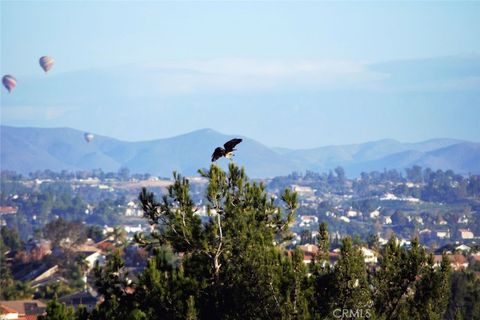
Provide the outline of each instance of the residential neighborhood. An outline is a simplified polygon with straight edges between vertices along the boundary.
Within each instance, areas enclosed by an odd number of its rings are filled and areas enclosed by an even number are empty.
[[[152,253],[143,243],[148,243],[144,236],[155,230],[155,225],[148,222],[144,207],[139,199],[139,192],[144,185],[159,195],[165,195],[174,180],[122,174],[122,178],[113,174],[101,175],[85,173],[72,175],[39,172],[26,179],[10,172],[2,172],[2,199],[0,209],[0,221],[2,236],[2,266],[5,277],[1,303],[2,319],[33,319],[45,312],[46,302],[54,298],[75,310],[83,308],[92,313],[103,300],[105,295],[97,291],[97,274],[114,254],[118,254],[124,263],[122,276],[127,284],[126,291],[136,291],[128,283],[138,281],[138,276],[144,272]],[[317,264],[335,266],[341,257],[342,242],[345,237],[351,237],[365,264],[373,272],[380,267],[386,247],[394,239],[396,247],[410,250],[415,240],[432,257],[435,268],[440,268],[444,257],[448,258],[451,270],[456,272],[479,269],[480,263],[479,179],[475,176],[465,178],[450,172],[431,173],[426,171],[416,176],[403,176],[399,172],[367,173],[358,178],[348,179],[338,167],[334,173],[320,174],[310,172],[254,181],[265,186],[265,190],[274,203],[279,203],[284,189],[294,192],[298,198],[298,207],[289,226],[291,233],[283,246],[290,256],[300,251],[305,268],[313,270]],[[218,218],[219,211],[205,202],[207,181],[202,177],[186,177],[191,186],[192,212],[204,225]],[[326,255],[319,248],[319,240],[326,225],[328,233],[328,259],[319,258]],[[437,201],[436,194],[445,190],[452,195],[447,200]],[[182,251],[172,256],[172,263],[179,264],[185,256]]]

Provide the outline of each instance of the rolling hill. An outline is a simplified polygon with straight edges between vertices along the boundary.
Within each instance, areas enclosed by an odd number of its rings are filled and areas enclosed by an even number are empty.
[[[1,126],[1,168],[15,171],[25,174],[38,170],[49,169],[57,171],[64,170],[86,170],[100,168],[106,171],[116,171],[122,167],[127,167],[132,172],[168,176],[175,170],[185,175],[194,175],[199,168],[209,167],[212,150],[234,136],[208,129],[204,129],[173,137],[149,141],[127,142],[104,136],[96,136],[93,142],[85,143],[83,136],[84,132],[68,128],[26,128]],[[437,139],[416,143],[402,143],[395,140],[388,139],[360,144],[321,147],[312,149],[294,150],[278,148],[270,148],[248,137],[241,137],[245,140],[239,146],[235,161],[246,168],[251,177],[269,177],[288,174],[293,171],[303,171],[307,170],[324,171],[340,165],[344,167],[348,175],[357,175],[362,171],[390,169],[401,169],[415,165],[437,169],[450,169],[463,174],[480,174],[480,144],[451,139]],[[219,163],[225,167],[228,162],[223,158]]]

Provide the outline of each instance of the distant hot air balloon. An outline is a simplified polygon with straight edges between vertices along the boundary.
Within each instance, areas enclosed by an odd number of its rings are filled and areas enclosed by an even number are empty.
[[[2,82],[6,89],[11,93],[11,91],[15,88],[16,84],[17,83],[16,78],[11,75],[6,75],[2,78]]]
[[[46,74],[53,66],[54,62],[55,62],[53,58],[47,56],[43,56],[39,59],[39,63],[42,68],[45,72]]]
[[[89,143],[94,139],[94,135],[91,133],[86,133],[85,132],[84,137],[87,143]]]

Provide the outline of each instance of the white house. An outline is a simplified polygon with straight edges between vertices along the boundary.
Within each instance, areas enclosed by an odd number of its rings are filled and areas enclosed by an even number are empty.
[[[458,231],[461,239],[474,239],[475,237],[472,231],[471,231],[467,229],[459,229]]]
[[[448,238],[450,238],[450,231],[448,230],[444,230],[442,231],[438,231],[436,232],[436,236],[441,239]]]
[[[300,216],[300,222],[299,226],[301,227],[308,226],[306,227],[310,226],[310,224],[314,223],[318,223],[318,217],[309,215],[302,215],[304,216]]]
[[[359,216],[359,213],[356,211],[352,209],[349,209],[348,213],[347,211],[347,217],[351,218]]]
[[[425,234],[426,235],[431,234],[432,230],[431,232],[431,229],[427,228],[425,228],[419,231],[420,236],[421,235]]]
[[[93,268],[94,267],[97,260],[100,266],[104,265],[106,260],[105,256],[100,253],[101,252],[95,251],[97,252],[85,252],[86,255],[85,260],[87,261],[89,270]]]
[[[415,216],[414,218],[413,216],[413,220],[419,224],[422,225],[424,224],[423,218],[419,216]]]
[[[299,196],[304,197],[310,197],[315,195],[315,190],[310,187],[307,186],[293,185],[291,187],[293,191],[297,193]]]
[[[394,194],[390,193],[387,193],[382,197],[379,199],[383,201],[394,200],[398,200],[398,199]]]
[[[392,224],[392,220],[390,216],[384,216],[383,221],[383,223],[387,225]]]
[[[469,252],[471,251],[471,247],[470,247],[466,245],[463,244],[458,246],[454,249],[457,251]]]
[[[467,224],[469,223],[469,219],[465,216],[467,215],[464,215],[458,219],[457,223],[462,224]]]
[[[140,224],[136,225],[138,226],[130,226],[128,225],[124,226],[125,231],[130,234],[133,233],[135,233],[143,231],[143,230]]]
[[[374,264],[378,262],[378,260],[375,251],[365,247],[361,247],[362,255],[363,253],[365,263],[369,263]]]
[[[380,215],[380,207],[379,207],[373,211],[369,213],[369,215],[371,219],[375,219],[379,217]]]
[[[131,201],[127,203],[125,211],[125,216],[143,216],[143,210],[139,208],[139,207],[135,202]]]
[[[304,215],[300,216],[301,223],[302,222],[303,222],[307,224],[314,223],[318,223],[318,217],[309,215]]]

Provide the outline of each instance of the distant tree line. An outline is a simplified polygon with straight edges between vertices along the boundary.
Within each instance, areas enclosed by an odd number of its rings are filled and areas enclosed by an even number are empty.
[[[11,170],[1,170],[1,179],[3,180],[18,181],[28,179],[37,179],[44,180],[48,179],[53,180],[66,180],[83,179],[94,178],[102,181],[107,180],[112,180],[127,181],[131,179],[140,180],[145,180],[149,179],[153,176],[148,173],[131,173],[129,169],[125,167],[121,167],[117,172],[105,172],[101,169],[83,170],[72,171],[64,170],[59,171],[59,172],[48,169],[31,172],[26,176],[23,175]]]
[[[339,167],[326,173],[318,173],[311,171],[307,171],[303,174],[298,172],[294,172],[290,175],[273,178],[267,187],[280,189],[287,187],[293,184],[300,184],[310,186],[316,190],[317,194],[334,193],[343,194],[351,192],[356,195],[365,197],[379,195],[383,193],[386,187],[393,187],[395,195],[407,197],[414,197],[424,201],[453,203],[468,198],[480,198],[480,175],[473,175],[465,176],[457,174],[451,170],[433,170],[429,168],[422,169],[420,166],[414,166],[405,170],[405,175],[400,171],[393,169],[382,171],[362,172],[358,178],[352,179],[347,179],[343,168]],[[415,186],[407,186],[406,182],[411,182]]]

